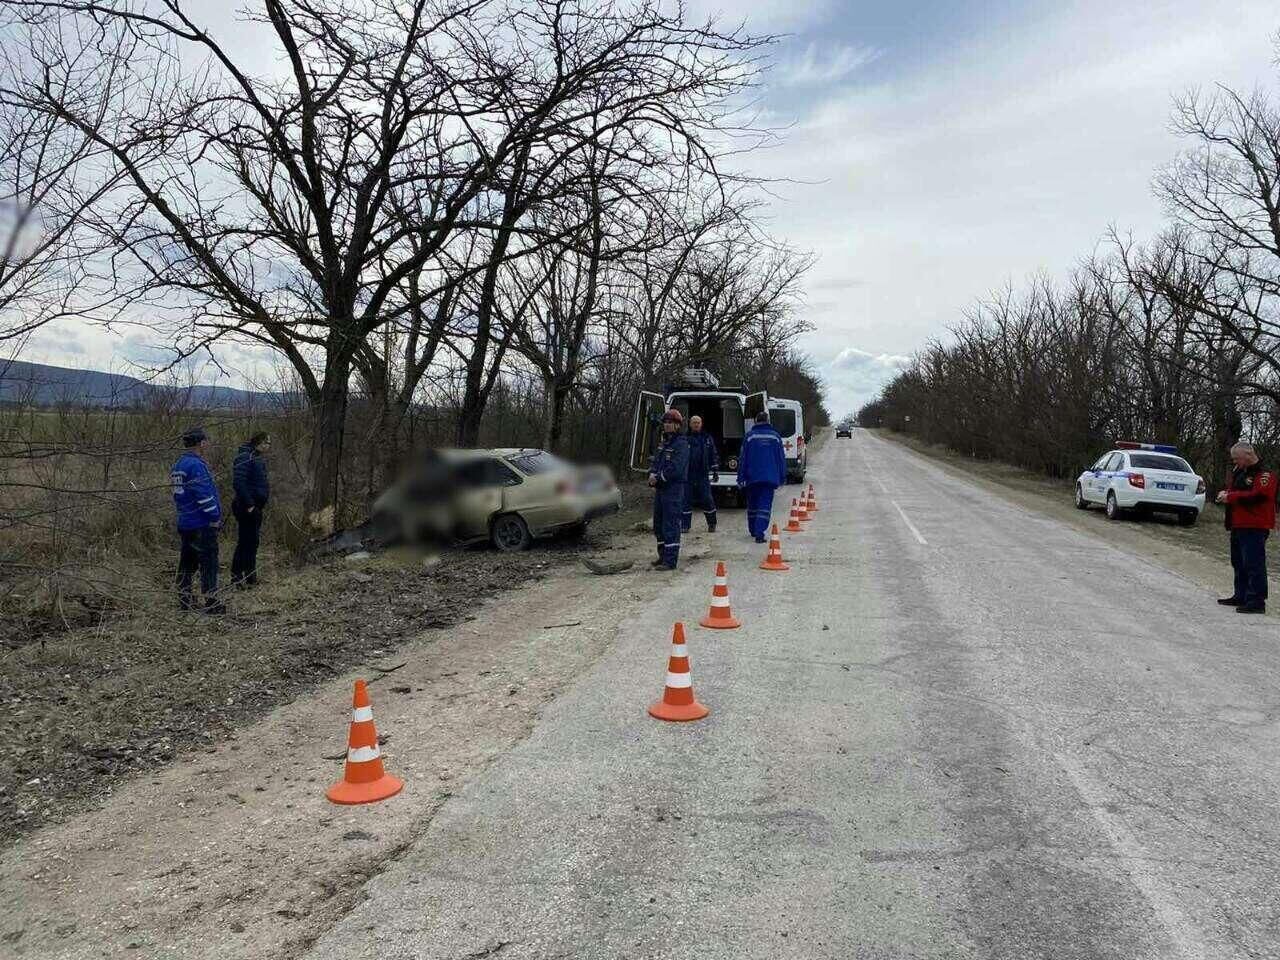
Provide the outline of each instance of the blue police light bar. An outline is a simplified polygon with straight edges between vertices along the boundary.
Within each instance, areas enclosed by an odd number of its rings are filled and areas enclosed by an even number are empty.
[[[1131,441],[1117,441],[1114,446],[1118,449],[1138,449],[1169,454],[1178,454],[1178,449],[1175,445],[1159,444],[1142,443]]]

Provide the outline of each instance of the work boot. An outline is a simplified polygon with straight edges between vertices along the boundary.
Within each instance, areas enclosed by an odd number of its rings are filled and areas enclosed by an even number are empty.
[[[756,543],[765,543],[766,539],[764,536],[760,535],[754,538]]]
[[[676,566],[668,564],[664,562],[660,562],[653,565],[653,570],[656,572],[670,572],[676,570]]]
[[[665,561],[660,557],[652,561],[651,562],[650,567],[657,568],[665,565]]]
[[[1221,605],[1228,606],[1238,606],[1243,602],[1240,598],[1234,596],[1226,598],[1219,598],[1216,602]]]
[[[1249,606],[1238,606],[1236,609],[1236,613],[1241,614],[1265,614],[1265,605],[1251,605]]]
[[[212,616],[221,616],[227,614],[227,609],[225,603],[220,600],[207,603],[204,608],[205,613]]]

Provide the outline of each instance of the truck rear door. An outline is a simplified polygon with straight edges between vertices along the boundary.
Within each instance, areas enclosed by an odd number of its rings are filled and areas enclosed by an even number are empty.
[[[661,429],[661,419],[666,409],[666,402],[663,396],[655,393],[643,391],[639,394],[634,418],[630,462],[631,470],[648,473],[652,455],[656,448]]]
[[[744,415],[748,430],[758,414],[767,410],[768,398],[767,392],[762,391],[747,396],[744,405]]]

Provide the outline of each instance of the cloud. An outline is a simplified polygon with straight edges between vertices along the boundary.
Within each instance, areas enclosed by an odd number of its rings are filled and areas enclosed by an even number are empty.
[[[819,367],[829,393],[831,412],[837,417],[853,412],[876,396],[885,385],[911,364],[910,356],[887,353],[873,353],[854,347],[844,347],[830,360]]]
[[[810,42],[799,55],[780,61],[776,68],[775,81],[785,87],[796,87],[829,85],[841,81],[853,72],[877,59],[882,52],[872,48],[840,44],[825,50],[816,42]]]

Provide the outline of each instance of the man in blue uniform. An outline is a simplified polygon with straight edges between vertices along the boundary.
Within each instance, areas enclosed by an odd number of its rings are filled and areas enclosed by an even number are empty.
[[[268,503],[270,490],[265,455],[270,450],[270,439],[267,433],[261,431],[240,447],[233,462],[233,480],[234,492],[232,510],[237,522],[237,542],[231,567],[232,585],[243,588],[257,585],[257,556],[264,511]]]
[[[686,438],[689,446],[689,459],[687,495],[682,515],[682,532],[689,532],[691,528],[693,507],[697,506],[703,510],[709,533],[716,530],[717,512],[711,484],[719,480],[719,461],[714,439],[703,431],[703,422],[700,416],[695,415],[690,418],[690,431]]]
[[[218,565],[218,532],[223,518],[217,488],[205,458],[210,441],[202,429],[195,428],[182,437],[185,451],[173,467],[170,478],[181,545],[178,572],[178,588],[181,605],[185,609],[195,609],[192,587],[194,575],[198,569],[205,611],[212,614],[225,614],[225,606],[217,595]]]
[[[651,566],[660,570],[675,570],[677,565],[681,534],[681,515],[684,508],[688,475],[689,451],[687,440],[680,432],[683,418],[678,410],[670,409],[662,417],[663,438],[651,462],[648,483],[654,490],[653,526],[659,555]]]
[[[756,417],[754,426],[744,439],[738,467],[737,484],[746,491],[748,530],[757,542],[763,543],[769,527],[774,490],[785,482],[786,472],[785,450],[780,434],[770,425],[767,412],[761,412]]]

